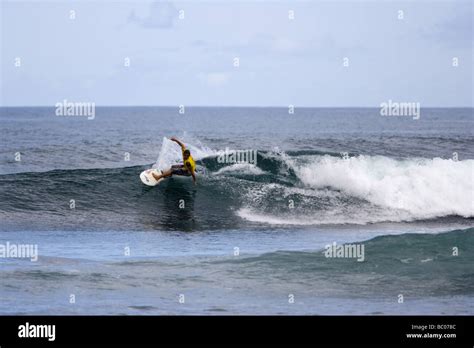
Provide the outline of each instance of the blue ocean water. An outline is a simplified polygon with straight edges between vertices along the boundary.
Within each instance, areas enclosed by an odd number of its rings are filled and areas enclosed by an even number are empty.
[[[290,115],[286,108],[187,108],[183,115],[175,107],[97,107],[95,118],[56,116],[54,108],[0,108],[2,143],[0,154],[0,245],[37,244],[39,259],[0,258],[0,314],[474,314],[474,259],[473,108],[422,109],[420,119],[381,116],[378,108],[303,108]],[[153,188],[144,186],[137,176],[150,166],[167,166],[180,161],[177,146],[168,140],[175,135],[188,145],[198,165],[197,186],[186,179],[172,178]],[[324,253],[327,244],[363,244],[365,254],[362,263],[353,258],[327,258]],[[256,151],[254,163],[221,163],[220,156],[226,149]]]

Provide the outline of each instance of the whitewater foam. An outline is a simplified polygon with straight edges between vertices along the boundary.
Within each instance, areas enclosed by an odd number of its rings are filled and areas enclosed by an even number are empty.
[[[466,218],[474,216],[474,203],[473,170],[474,160],[456,161],[438,158],[430,159],[417,159],[397,160],[381,156],[361,156],[344,159],[328,156],[314,157],[314,162],[300,166],[296,166],[295,173],[304,185],[313,188],[329,187],[368,201],[376,205],[392,209],[403,210],[409,212],[413,218],[422,219],[452,215],[458,215]]]
[[[406,222],[444,217],[452,215],[468,218],[474,216],[473,160],[455,161],[438,158],[430,159],[412,159],[398,160],[381,156],[361,156],[344,159],[328,155],[306,156],[297,159],[282,155],[281,162],[295,172],[297,182],[295,186],[289,186],[272,183],[268,183],[248,189],[246,203],[236,214],[247,221],[277,225],[362,224],[386,222]],[[288,209],[289,199],[296,201],[294,209]]]
[[[260,175],[264,174],[264,171],[252,164],[246,163],[239,163],[224,167],[217,171],[214,175],[231,174],[239,174],[256,175]]]
[[[153,166],[153,168],[166,169],[170,167],[171,165],[181,163],[182,161],[182,154],[181,149],[178,144],[177,144],[166,137],[163,137],[163,139],[158,158],[156,162]],[[200,142],[195,140],[192,144],[188,139],[182,139],[188,149],[190,150],[192,155],[195,160],[199,160],[208,157],[217,155],[217,152],[207,147],[202,145]]]

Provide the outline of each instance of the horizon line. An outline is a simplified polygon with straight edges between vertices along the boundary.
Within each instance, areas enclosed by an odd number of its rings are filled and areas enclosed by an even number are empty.
[[[94,105],[97,107],[118,107],[116,108],[125,107],[151,107],[174,108],[178,108],[182,105],[186,108],[285,108],[285,109],[289,108],[289,105],[281,106],[267,106],[245,105],[238,106],[234,105],[190,105],[180,104],[178,105]],[[296,109],[323,108],[378,108],[381,106],[312,106],[299,106],[292,104],[291,105]],[[0,108],[34,108],[38,107],[53,108],[56,106],[54,105],[0,105]],[[468,106],[454,106],[421,106],[421,108],[474,108],[474,105]],[[406,102],[396,102],[399,103],[408,103]]]

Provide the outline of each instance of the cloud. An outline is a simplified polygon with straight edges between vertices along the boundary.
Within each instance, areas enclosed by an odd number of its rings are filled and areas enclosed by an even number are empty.
[[[134,9],[130,14],[128,19],[129,23],[136,23],[144,28],[151,29],[163,29],[170,28],[173,26],[175,18],[177,17],[178,11],[171,2],[165,2],[157,1],[150,4],[148,15],[143,17],[136,16]]]
[[[299,43],[293,40],[289,39],[285,37],[277,37],[279,38],[274,38],[272,42],[271,41],[271,46],[275,51],[286,52],[291,52],[296,50],[300,48],[300,47]]]
[[[221,86],[225,84],[229,81],[230,77],[230,73],[214,72],[212,73],[202,73],[198,74],[198,78],[204,83],[208,85],[213,87],[217,87]]]
[[[446,14],[446,15],[442,22],[435,23],[435,26],[429,30],[422,33],[423,37],[437,41],[452,47],[464,48],[468,49],[472,47],[473,33],[473,9],[467,4],[460,3],[455,9],[452,14]],[[461,5],[468,5],[464,7]]]
[[[269,34],[258,34],[246,40],[237,42],[222,41],[206,41],[201,39],[195,40],[190,43],[191,46],[207,51],[216,52],[224,52],[233,53],[238,52],[242,54],[243,52],[267,55],[270,52],[278,54],[293,54],[303,52],[311,47],[311,43],[300,39],[294,39],[283,36],[276,36]]]

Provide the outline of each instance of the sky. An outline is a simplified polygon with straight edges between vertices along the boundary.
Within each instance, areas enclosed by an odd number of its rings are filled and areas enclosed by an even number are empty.
[[[473,106],[473,0],[371,1],[177,1],[35,1],[1,0],[1,81],[0,106],[53,106],[64,99],[75,102],[93,102],[99,105],[271,106],[322,107],[378,106],[389,100],[401,102],[419,102],[422,106]],[[459,66],[453,66],[453,59],[457,59]]]

